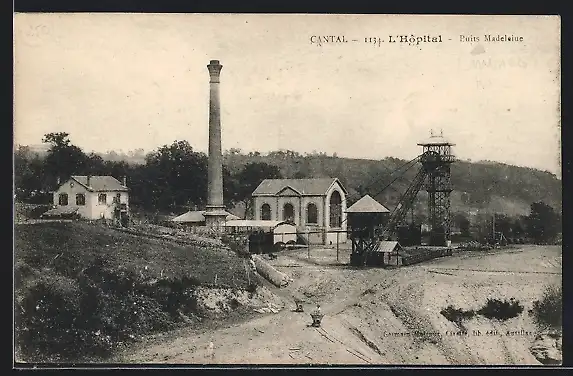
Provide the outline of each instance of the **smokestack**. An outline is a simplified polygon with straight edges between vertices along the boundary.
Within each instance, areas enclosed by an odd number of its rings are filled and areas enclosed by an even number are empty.
[[[89,188],[90,186],[91,175],[87,175],[87,181],[86,183]]]
[[[219,227],[224,221],[227,215],[224,213],[223,192],[221,134],[220,103],[219,87],[220,85],[220,74],[222,67],[218,60],[211,60],[209,65],[207,65],[210,77],[209,127],[208,176],[208,198],[205,216],[207,226],[212,227]]]

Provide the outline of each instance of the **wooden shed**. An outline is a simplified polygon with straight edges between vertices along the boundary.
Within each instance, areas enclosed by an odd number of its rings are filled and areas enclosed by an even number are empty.
[[[379,252],[383,254],[383,264],[390,266],[403,266],[404,253],[402,247],[399,242],[395,241],[381,241],[377,250]]]
[[[297,232],[296,227],[292,224],[284,221],[264,220],[229,220],[224,223],[227,233],[244,233],[249,234],[249,251],[252,253],[263,253],[272,251],[276,249],[275,245],[281,247],[288,244],[295,244],[297,239]]]

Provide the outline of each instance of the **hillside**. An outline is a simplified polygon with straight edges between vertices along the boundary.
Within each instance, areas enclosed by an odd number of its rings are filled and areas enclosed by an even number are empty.
[[[554,175],[548,172],[494,162],[485,162],[473,163],[465,161],[459,161],[452,165],[452,181],[454,189],[452,196],[452,212],[466,212],[477,209],[485,209],[491,211],[503,212],[509,215],[528,215],[531,202],[542,201],[560,211],[562,198],[561,181]],[[339,177],[349,192],[351,202],[360,198],[362,194],[367,193],[391,208],[396,204],[397,200],[406,189],[416,173],[418,166],[413,167],[381,194],[377,194],[398,175],[391,175],[393,171],[409,161],[389,157],[382,160],[369,160],[344,158],[322,155],[302,155],[291,152],[274,152],[267,155],[226,153],[224,163],[233,175],[241,170],[245,164],[252,162],[263,162],[278,166],[285,177]],[[422,191],[418,198],[417,211],[422,210],[425,204],[425,196]]]
[[[77,222],[46,222],[42,223],[15,225],[15,259],[16,335],[20,358],[35,361],[46,359],[59,360],[107,356],[121,343],[126,343],[141,335],[173,328],[182,325],[193,326],[209,320],[210,316],[203,309],[201,297],[208,297],[213,303],[224,304],[223,300],[210,296],[209,289],[218,289],[217,296],[222,290],[231,301],[241,291],[259,291],[258,285],[260,281],[246,270],[244,262],[233,253],[207,244],[183,245],[174,241],[133,235],[100,225]]]

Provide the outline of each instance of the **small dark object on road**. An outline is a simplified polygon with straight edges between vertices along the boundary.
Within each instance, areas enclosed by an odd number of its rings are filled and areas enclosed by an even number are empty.
[[[321,305],[317,304],[317,308],[311,313],[311,316],[313,321],[312,326],[315,327],[320,327],[322,318],[324,316],[321,311],[320,306]]]

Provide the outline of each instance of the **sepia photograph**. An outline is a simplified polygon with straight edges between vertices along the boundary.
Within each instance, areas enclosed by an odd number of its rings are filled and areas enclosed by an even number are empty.
[[[15,368],[31,365],[156,365],[395,366],[562,366],[561,20],[559,16],[522,15],[247,14],[137,13],[14,13],[13,232],[13,360]]]

